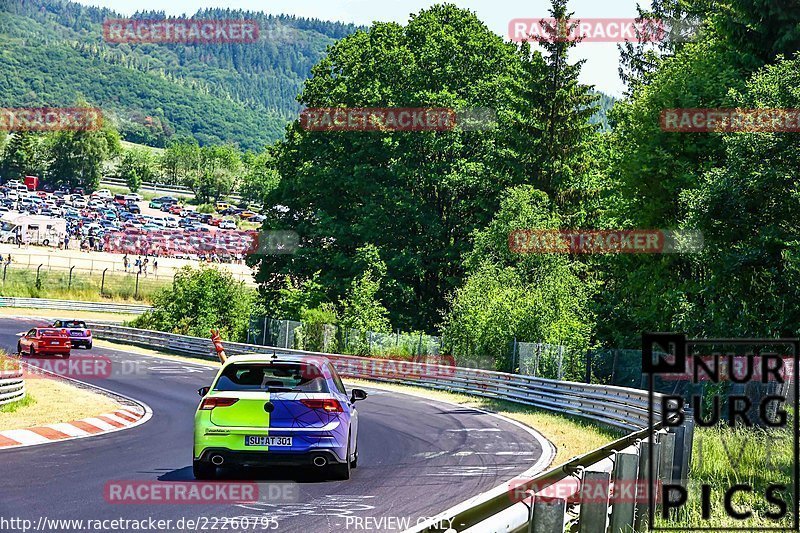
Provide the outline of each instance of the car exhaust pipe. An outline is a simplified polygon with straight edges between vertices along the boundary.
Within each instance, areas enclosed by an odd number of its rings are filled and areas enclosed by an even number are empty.
[[[318,456],[313,459],[313,464],[318,467],[322,467],[326,465],[327,461],[325,457],[321,456]]]
[[[215,455],[211,457],[211,462],[216,466],[220,466],[224,463],[224,459],[223,456],[219,455]]]

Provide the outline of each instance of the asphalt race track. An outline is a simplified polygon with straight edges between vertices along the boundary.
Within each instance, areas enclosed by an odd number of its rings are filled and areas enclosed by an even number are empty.
[[[295,503],[213,504],[111,504],[103,496],[108,481],[163,481],[195,483],[191,472],[193,416],[199,400],[196,390],[210,383],[214,369],[195,364],[95,347],[91,352],[75,349],[72,357],[91,354],[108,357],[114,366],[135,363],[138,372],[94,380],[97,385],[148,404],[153,411],[152,419],[139,427],[102,436],[0,451],[0,517],[29,519],[36,527],[44,516],[45,531],[77,531],[74,527],[55,528],[52,519],[137,519],[172,520],[171,530],[175,530],[178,519],[253,517],[275,520],[267,527],[250,527],[248,531],[309,532],[348,531],[396,531],[404,519],[414,525],[421,517],[429,517],[486,490],[504,483],[533,465],[543,455],[540,443],[522,428],[479,411],[407,395],[368,388],[371,397],[358,404],[360,421],[359,464],[349,481],[321,481],[318,471],[299,469],[253,470],[236,479],[269,482],[296,481],[299,495]],[[0,347],[15,353],[18,333],[43,322],[0,317]],[[191,531],[211,530],[212,522]],[[219,523],[216,530],[236,531]]]

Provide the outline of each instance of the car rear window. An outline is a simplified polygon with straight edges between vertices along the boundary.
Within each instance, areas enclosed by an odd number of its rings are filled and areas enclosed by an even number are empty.
[[[39,329],[39,334],[43,336],[62,336],[63,332],[59,329]]]
[[[282,392],[294,391],[303,392],[329,392],[328,386],[319,368],[313,365],[302,363],[276,363],[270,364],[250,363],[230,364],[220,376],[215,386],[214,391],[267,391],[271,389]]]
[[[85,322],[81,321],[63,321],[62,323],[64,328],[77,328],[84,329],[87,327],[86,326]]]

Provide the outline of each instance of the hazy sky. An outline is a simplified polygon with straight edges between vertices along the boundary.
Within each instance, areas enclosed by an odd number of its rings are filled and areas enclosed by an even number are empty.
[[[107,7],[123,14],[131,14],[138,10],[161,10],[172,16],[191,15],[198,9],[208,7],[226,7],[279,14],[283,13],[329,20],[367,24],[377,20],[404,23],[408,21],[408,15],[438,2],[423,0],[274,0],[267,2],[256,0],[157,0],[78,0],[83,4]],[[587,60],[583,70],[582,82],[594,84],[599,90],[617,96],[621,95],[624,87],[618,76],[618,65],[619,55],[615,43],[583,42],[576,47],[572,58]],[[509,20],[516,18],[546,18],[549,0],[450,0],[455,4],[475,11],[491,30],[507,38]],[[636,0],[571,0],[569,6],[577,18],[630,18],[636,16]],[[643,5],[649,5],[649,1],[644,0]]]

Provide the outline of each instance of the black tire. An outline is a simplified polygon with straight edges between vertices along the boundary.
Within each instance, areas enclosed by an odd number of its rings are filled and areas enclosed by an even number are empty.
[[[62,354],[62,357],[65,359],[69,359],[71,354],[71,353],[67,352],[69,353]]]
[[[193,461],[193,475],[196,480],[211,480],[216,478],[216,467],[212,464],[200,461]]]
[[[331,476],[333,479],[340,480],[349,480],[351,476],[351,463],[349,458],[350,454],[350,439],[348,436],[347,454],[345,462],[340,464],[333,464],[330,466]]]
[[[49,241],[50,240],[46,239],[42,241],[43,246],[47,246],[49,245]]]
[[[352,469],[354,469],[358,467],[358,450],[356,445],[356,450],[354,454],[354,456],[350,463],[351,470]]]
[[[21,356],[23,355],[22,349],[21,342],[18,341],[17,349],[17,353]]]
[[[91,342],[87,344],[86,347],[87,350],[91,350],[92,348],[92,342]]]

